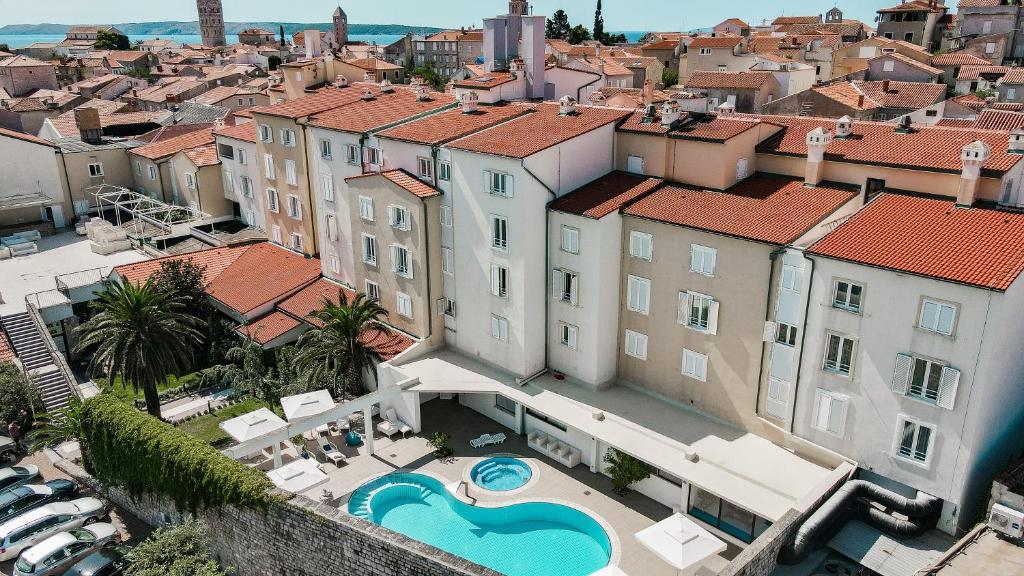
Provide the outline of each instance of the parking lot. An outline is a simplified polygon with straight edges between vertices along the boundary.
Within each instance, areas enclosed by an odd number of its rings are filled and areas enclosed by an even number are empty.
[[[144,539],[152,532],[152,528],[131,515],[113,507],[110,513],[109,520],[117,529],[122,543],[135,544]],[[66,474],[55,468],[41,451],[18,461],[17,465],[30,464],[38,466],[41,476],[31,482],[35,484],[59,478],[70,479]],[[0,575],[9,575],[13,570],[14,560],[0,563]],[[91,496],[106,500],[103,496],[86,489],[81,489],[80,496]]]

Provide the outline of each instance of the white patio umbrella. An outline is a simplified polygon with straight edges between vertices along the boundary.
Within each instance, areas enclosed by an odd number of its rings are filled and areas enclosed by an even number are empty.
[[[281,404],[284,410],[285,416],[289,422],[318,415],[328,411],[336,407],[336,404],[330,394],[327,390],[317,390],[317,391],[291,396],[281,398]]]
[[[677,513],[635,534],[635,538],[644,546],[676,569],[682,571],[699,567],[704,560],[725,550],[728,546],[722,541],[681,513]]]
[[[300,458],[284,466],[277,468],[266,473],[269,478],[277,487],[292,493],[300,493],[320,485],[328,481],[329,477],[319,469],[316,460]]]
[[[270,410],[266,408],[261,408],[257,410],[226,421],[219,424],[220,428],[238,442],[244,442],[267,435],[287,427],[287,423]]]

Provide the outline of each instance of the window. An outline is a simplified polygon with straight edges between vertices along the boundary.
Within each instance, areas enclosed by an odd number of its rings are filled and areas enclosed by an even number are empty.
[[[218,154],[221,158],[230,159],[235,159],[234,147],[227,144],[218,144]]]
[[[996,48],[996,44],[990,42],[985,44],[985,53],[986,55],[990,55],[994,53]]]
[[[845,310],[856,313],[860,313],[862,304],[863,286],[846,281],[837,280],[834,285],[833,306]]]
[[[303,239],[301,235],[297,233],[293,233],[291,236],[291,246],[293,250],[302,252],[303,248]]]
[[[651,261],[652,257],[653,238],[651,234],[644,233],[635,231],[631,231],[629,244],[630,256],[636,258]]]
[[[629,356],[642,360],[647,360],[647,336],[627,329],[625,334],[626,346],[625,353]]]
[[[500,216],[490,215],[491,225],[491,244],[492,248],[502,251],[507,251],[508,245],[508,225],[507,218]]]
[[[378,166],[382,164],[382,157],[381,150],[378,148],[369,147],[371,148],[367,148],[367,163],[374,166]]]
[[[947,303],[943,303],[928,299],[923,299],[922,306],[918,326],[922,329],[949,336],[953,335],[956,316],[956,306]]]
[[[699,331],[703,331],[713,335],[717,333],[717,322],[719,303],[709,296],[693,292],[684,291],[679,293],[679,304],[677,314],[678,323]]]
[[[286,180],[287,184],[295,186],[297,183],[297,178],[296,165],[295,161],[291,160],[285,160],[286,174]]]
[[[242,193],[245,198],[253,198],[253,191],[252,182],[250,178],[246,176],[241,176],[240,179],[241,189]]]
[[[335,194],[334,179],[332,174],[323,174],[321,180],[321,187],[324,200],[328,202],[333,202]]]
[[[237,151],[237,160],[240,165],[247,165],[247,155],[245,149],[239,148]]]
[[[275,213],[279,212],[279,199],[277,191],[273,189],[267,189],[267,198],[268,210]]]
[[[715,249],[693,244],[691,247],[691,271],[707,276],[713,276],[716,262],[716,251]]]
[[[627,308],[631,311],[646,315],[649,311],[650,285],[650,280],[643,278],[630,275],[628,281]]]
[[[576,326],[564,323],[559,324],[560,341],[561,345],[573,350],[577,350],[578,334],[579,328]]]
[[[331,141],[326,139],[322,139],[319,143],[320,147],[320,154],[322,159],[327,160],[332,160],[332,148]]]
[[[392,267],[392,271],[398,275],[411,279],[413,274],[412,272],[411,257],[410,253],[407,248],[397,245],[391,245]]]
[[[894,71],[895,62],[894,61],[890,59],[891,60],[886,60],[883,64],[883,71],[888,72],[890,72]]]
[[[830,333],[827,336],[827,344],[825,353],[824,370],[848,376],[851,372],[855,342],[854,340],[848,337]]]
[[[904,39],[906,42],[913,43],[914,34],[910,32],[904,34]]]
[[[282,235],[280,227],[277,225],[272,226],[272,237],[274,242],[278,244],[282,244]]]
[[[451,181],[451,163],[443,161],[439,163],[439,180],[444,181]]]
[[[579,291],[578,284],[578,276],[576,273],[564,270],[557,269],[553,271],[552,287],[553,297],[557,300],[575,306],[578,304],[578,295]]]
[[[375,282],[369,280],[365,280],[365,292],[367,297],[372,300],[379,300],[380,294],[379,289],[379,285]]]
[[[89,177],[99,177],[104,175],[102,163],[90,163],[88,165]]]
[[[442,205],[440,208],[440,218],[442,226],[447,227],[452,227],[452,210],[450,206],[446,205]]]
[[[627,171],[631,173],[635,174],[644,175],[644,158],[640,156],[629,155],[627,159]]]
[[[987,20],[983,22],[982,30],[982,34],[986,35],[991,33],[992,26],[992,22],[991,20]]]
[[[405,207],[397,206],[389,206],[389,223],[392,228],[405,231],[409,230],[411,225],[409,211]]]
[[[406,294],[398,291],[396,298],[397,312],[401,315],[407,318],[413,318],[412,299]]]
[[[504,298],[508,296],[508,269],[499,265],[491,265],[491,293],[492,295]]]
[[[238,98],[237,101],[238,106],[244,106],[244,99],[242,98]]]
[[[699,51],[699,55],[711,55],[712,53],[712,49],[710,48],[700,48]]]
[[[800,286],[801,274],[800,269],[794,266],[783,264],[780,276],[780,286],[782,289],[794,292],[800,292]]]
[[[500,394],[495,394],[495,407],[502,411],[512,415],[514,415],[516,411],[516,402]]]
[[[485,171],[484,175],[485,181],[484,186],[487,193],[499,196],[508,197],[513,197],[513,178],[510,174],[490,171]]]
[[[332,254],[329,258],[331,271],[335,274],[340,274],[340,261],[338,257]]]
[[[718,67],[718,72],[727,72],[728,68],[727,65],[721,64],[719,64]]]
[[[706,383],[707,373],[707,356],[684,348],[683,353],[681,370],[683,375]]]
[[[442,272],[451,276],[454,272],[453,253],[452,248],[446,247],[442,247]]]
[[[377,262],[377,245],[375,236],[364,234],[362,236],[362,259],[364,263],[371,265],[376,266]]]
[[[1008,88],[1006,94],[1006,99],[1011,100],[1015,99],[1016,95],[1016,90],[1013,88]]]
[[[359,146],[349,144],[346,147],[346,161],[347,163],[356,165],[360,164],[360,150]]]
[[[848,399],[845,395],[838,394],[819,388],[815,394],[815,401],[811,427],[838,436],[842,437],[844,433]]]
[[[327,237],[330,241],[338,241],[338,234],[337,217],[333,214],[327,214],[325,217],[325,229]]]
[[[775,340],[776,343],[782,344],[787,346],[794,347],[796,343],[798,328],[795,326],[780,322],[777,326]]]
[[[373,222],[374,220],[374,211],[372,198],[361,196],[359,198],[359,217],[363,220]]]
[[[156,166],[152,165],[148,165],[148,172],[149,178],[152,182],[153,181],[157,180],[157,170]]]
[[[900,415],[897,425],[894,455],[907,460],[925,465],[929,464],[929,457],[935,434],[934,426],[922,423],[905,415]]]
[[[229,193],[233,193],[235,189],[234,184],[233,174],[231,170],[224,169],[223,174],[224,181],[225,191]]]
[[[268,125],[261,125],[259,126],[260,138],[263,143],[273,143],[273,133],[271,127]]]
[[[900,395],[904,395],[935,404],[940,407],[951,410],[954,406],[960,375],[960,371],[935,360],[906,354],[897,354],[892,385],[893,392]]]
[[[295,134],[293,130],[289,129],[281,129],[281,142],[283,146],[288,147],[295,147]]]
[[[418,174],[421,179],[432,180],[433,176],[433,166],[431,158],[418,157],[417,160],[417,164]]]
[[[141,162],[137,161],[135,163],[135,174],[139,176],[141,176],[143,172]]]
[[[298,220],[302,220],[302,207],[298,196],[289,194],[287,197],[287,212],[289,217]]]
[[[272,154],[265,154],[264,157],[265,177],[272,180],[276,178],[276,171]]]
[[[579,231],[578,229],[566,226],[562,226],[561,231],[561,249],[567,253],[578,254],[579,252]]]
[[[185,179],[186,187],[190,190],[196,190],[196,177],[194,173],[185,173]]]
[[[508,341],[508,326],[509,328],[508,319],[494,315],[491,315],[491,332],[492,338],[502,341]]]

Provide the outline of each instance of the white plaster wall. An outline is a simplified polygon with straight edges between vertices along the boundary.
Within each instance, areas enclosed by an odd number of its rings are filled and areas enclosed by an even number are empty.
[[[361,261],[361,244],[353,241],[350,210],[358,210],[358,206],[350,206],[348,185],[344,179],[363,174],[363,164],[350,164],[346,162],[347,145],[360,145],[359,135],[316,128],[309,128],[307,145],[309,161],[311,168],[310,183],[315,201],[315,216],[318,220],[316,228],[319,235],[320,254],[323,274],[327,277],[362,291],[363,287],[355,285],[355,263]],[[335,214],[338,227],[338,240],[332,241],[328,238],[325,223],[326,214]],[[328,173],[332,175],[335,192],[333,202],[326,201],[322,188],[322,177]],[[331,161],[321,158],[319,141],[323,139],[330,140],[332,155]],[[331,256],[338,256],[341,271],[336,273],[331,269]],[[375,205],[375,218],[386,218],[385,208]]]
[[[0,164],[0,197],[27,194],[42,194],[57,202],[68,203],[60,174],[59,161],[55,148],[10,137],[0,137],[0,156],[3,160]],[[70,219],[74,212],[65,211],[65,218]]]
[[[230,169],[234,193],[230,192],[225,187],[225,196],[238,203],[243,215],[250,211],[253,217],[251,225],[262,230],[267,231],[265,211],[265,202],[266,192],[260,188],[261,176],[261,166],[257,157],[257,144],[220,136],[216,136],[217,143],[229,145],[235,148],[235,158],[232,160],[221,157],[222,172]],[[243,176],[248,177],[252,188],[252,198],[247,198],[243,195],[241,181]],[[239,149],[244,150],[246,164],[240,164]],[[228,176],[224,172],[225,180]]]

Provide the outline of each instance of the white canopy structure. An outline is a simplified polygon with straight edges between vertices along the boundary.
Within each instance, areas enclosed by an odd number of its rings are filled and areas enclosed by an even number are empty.
[[[698,568],[705,559],[723,552],[728,547],[725,543],[681,513],[677,513],[654,525],[634,534],[638,542],[678,570],[685,571]]]
[[[589,576],[628,576],[626,573],[616,566],[612,564],[610,564],[605,567],[593,573]]]
[[[266,473],[272,482],[279,488],[295,494],[300,493],[320,485],[328,481],[329,476],[320,470],[316,461],[312,459],[300,458],[284,466],[274,469]]]
[[[330,394],[327,390],[317,390],[317,391],[293,396],[283,397],[280,401],[284,411],[286,419],[290,422],[322,414],[335,408],[336,404]]]
[[[242,443],[272,434],[287,428],[288,424],[268,408],[261,408],[257,410],[220,423],[218,426],[238,442]],[[278,443],[273,446],[274,467],[280,467],[282,463],[280,444]]]

